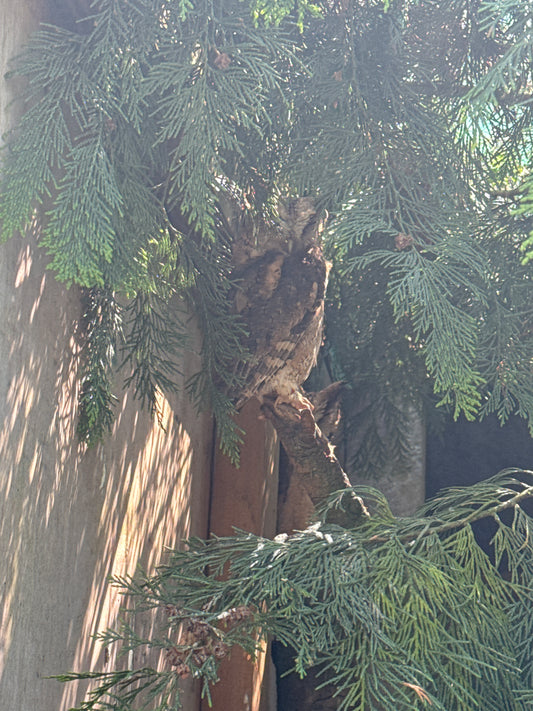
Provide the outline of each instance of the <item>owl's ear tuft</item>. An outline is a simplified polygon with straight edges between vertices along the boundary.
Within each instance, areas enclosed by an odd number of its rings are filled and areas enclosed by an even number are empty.
[[[309,197],[298,197],[300,198],[285,199],[280,201],[278,208],[280,219],[280,228],[286,234],[293,249],[298,249],[304,246],[310,245],[318,243],[318,239],[324,228],[327,214],[318,213],[314,200]]]

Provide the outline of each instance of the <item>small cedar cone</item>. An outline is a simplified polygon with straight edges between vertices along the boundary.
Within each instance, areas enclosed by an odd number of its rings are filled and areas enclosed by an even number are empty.
[[[182,661],[182,654],[179,650],[174,647],[165,649],[165,655],[169,664],[175,666]]]
[[[224,71],[228,69],[232,61],[228,54],[216,50],[216,56],[214,60],[214,64],[216,68]]]
[[[217,618],[223,623],[226,628],[231,628],[243,621],[253,616],[253,611],[249,607],[242,605],[223,612]]]
[[[192,659],[194,663],[197,667],[201,667],[207,660],[210,655],[205,647],[201,647],[197,649],[192,653]]]
[[[397,249],[401,251],[406,249],[412,245],[415,239],[410,234],[406,234],[399,232],[395,238],[395,245]]]
[[[187,677],[190,673],[190,668],[184,661],[184,652],[179,650],[175,647],[172,647],[165,650],[167,661],[169,665],[175,668],[175,673],[179,676],[183,678]]]
[[[181,678],[185,678],[189,676],[190,674],[190,668],[187,664],[183,662],[179,662],[179,663],[175,665],[175,673]]]
[[[211,628],[208,624],[200,620],[196,619],[190,619],[187,621],[186,628],[187,632],[191,634],[196,640],[200,640],[206,638],[209,634]]]
[[[229,646],[224,643],[220,641],[213,646],[212,651],[213,656],[217,659],[221,659],[227,656],[230,650]]]

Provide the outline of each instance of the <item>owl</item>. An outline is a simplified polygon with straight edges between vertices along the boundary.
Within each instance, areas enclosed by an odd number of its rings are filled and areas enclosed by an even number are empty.
[[[269,228],[264,250],[260,249],[258,240],[255,253],[236,268],[233,276],[236,284],[233,300],[233,307],[245,324],[247,335],[243,343],[251,354],[250,359],[238,365],[235,371],[243,385],[233,399],[238,410],[249,398],[270,399],[276,408],[283,403],[296,411],[313,407],[300,388],[315,364],[323,336],[324,301],[328,277],[329,265],[323,255],[318,239],[321,224],[312,202],[307,197],[286,202],[280,210],[280,224],[277,229],[277,240]]]

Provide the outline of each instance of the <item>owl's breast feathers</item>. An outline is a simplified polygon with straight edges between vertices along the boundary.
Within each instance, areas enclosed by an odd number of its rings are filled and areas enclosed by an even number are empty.
[[[244,344],[252,355],[251,359],[241,365],[239,374],[244,380],[243,388],[236,398],[236,407],[240,408],[248,399],[269,397],[291,399],[298,396],[300,386],[307,378],[315,363],[322,340],[324,301],[329,267],[318,244],[308,244],[288,254],[274,249],[245,267],[237,276],[240,281],[235,300],[235,308],[244,320],[248,334]]]

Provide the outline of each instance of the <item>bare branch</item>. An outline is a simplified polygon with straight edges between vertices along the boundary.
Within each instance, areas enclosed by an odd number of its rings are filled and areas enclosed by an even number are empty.
[[[323,434],[316,423],[311,410],[304,410],[298,413],[293,407],[283,404],[275,407],[273,402],[265,397],[262,408],[263,413],[272,423],[293,465],[297,468],[308,495],[315,507],[322,502],[334,491],[351,487],[350,480],[340,464],[329,441]],[[337,523],[346,527],[353,527],[362,518],[369,515],[361,498],[354,494],[350,497],[346,497],[345,510],[332,512],[331,517]]]

